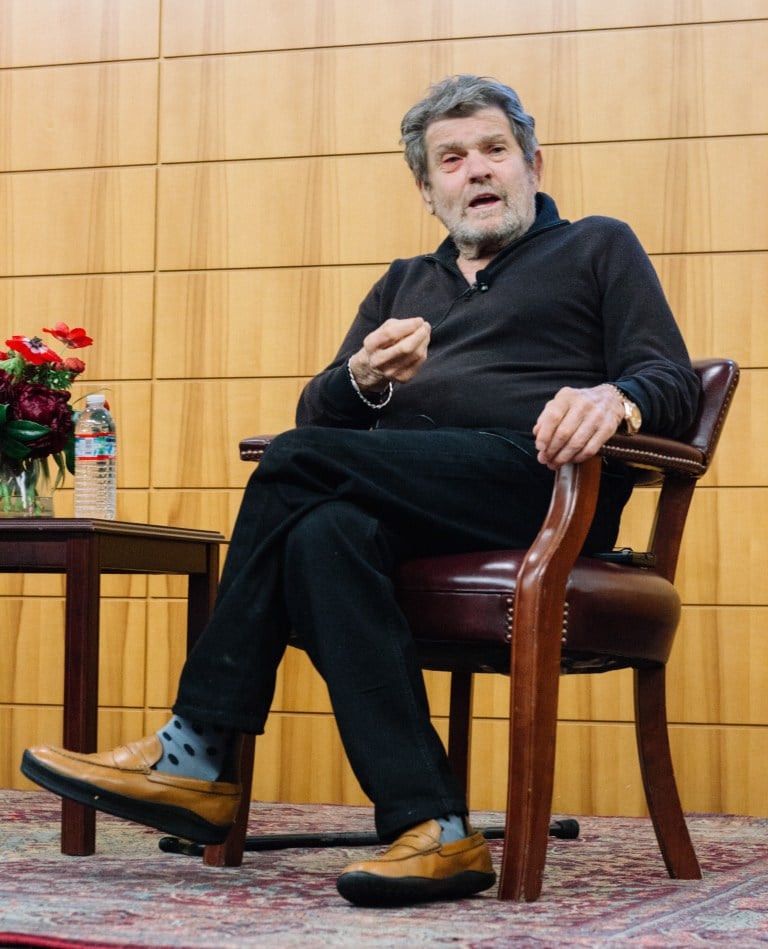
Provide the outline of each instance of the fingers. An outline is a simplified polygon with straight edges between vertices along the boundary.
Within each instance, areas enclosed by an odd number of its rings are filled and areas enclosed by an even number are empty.
[[[615,389],[607,384],[588,389],[563,388],[547,403],[534,428],[539,461],[552,469],[556,469],[569,462],[581,462],[595,455],[606,441],[615,433],[623,417],[623,409]]]
[[[351,368],[361,388],[372,388],[390,381],[407,382],[414,376],[426,358],[430,339],[431,325],[420,317],[403,319],[389,319],[364,339],[362,349],[352,357]]]

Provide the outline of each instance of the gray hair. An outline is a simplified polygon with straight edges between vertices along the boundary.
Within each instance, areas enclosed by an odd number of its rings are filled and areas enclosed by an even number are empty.
[[[529,164],[533,165],[538,144],[535,132],[535,119],[525,112],[519,97],[513,89],[491,78],[468,75],[460,75],[446,78],[431,86],[429,94],[410,109],[403,118],[401,125],[401,143],[404,147],[404,157],[418,183],[428,183],[428,168],[425,137],[428,126],[439,119],[468,117],[486,107],[498,107],[507,115],[513,135]]]

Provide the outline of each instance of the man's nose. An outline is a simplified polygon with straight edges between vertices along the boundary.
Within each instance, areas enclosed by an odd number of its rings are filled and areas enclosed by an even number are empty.
[[[466,161],[466,168],[468,176],[473,179],[488,178],[491,172],[491,164],[487,157],[478,151],[472,151],[467,154]]]

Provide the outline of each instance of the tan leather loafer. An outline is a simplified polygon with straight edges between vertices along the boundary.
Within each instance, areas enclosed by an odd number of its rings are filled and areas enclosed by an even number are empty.
[[[49,746],[32,747],[24,752],[20,770],[25,776],[49,791],[113,815],[153,827],[173,835],[207,844],[223,842],[234,821],[242,793],[241,784],[205,781],[177,776],[151,769],[162,755],[162,746],[156,734],[105,753],[82,754]]]
[[[367,906],[394,906],[427,901],[455,899],[469,896],[492,887],[496,880],[488,847],[482,834],[478,832],[458,841],[440,844],[441,827],[436,820],[429,820],[402,834],[381,857],[368,861],[355,862],[346,867],[338,879],[337,887],[341,895],[352,903]]]

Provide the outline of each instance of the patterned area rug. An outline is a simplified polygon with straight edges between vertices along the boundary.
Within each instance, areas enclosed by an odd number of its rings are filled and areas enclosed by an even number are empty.
[[[157,833],[104,816],[98,817],[97,854],[86,858],[63,857],[58,851],[59,800],[43,792],[0,791],[0,946],[60,949],[246,949],[250,947],[401,947],[452,946],[479,949],[506,946],[529,949],[559,946],[592,947],[610,945],[681,949],[722,944],[748,949],[768,943],[768,819],[691,815],[689,824],[704,872],[703,881],[684,882],[668,880],[649,820],[621,818],[582,818],[579,840],[550,840],[543,896],[533,905],[497,902],[494,890],[468,900],[403,909],[373,910],[349,906],[335,892],[335,874],[349,861],[375,851],[369,848],[300,849],[247,853],[242,868],[206,868],[198,858],[160,852]],[[250,833],[372,831],[368,808],[259,804],[252,807]],[[472,816],[478,828],[501,823],[499,814],[477,813]],[[498,862],[501,841],[490,843]]]

